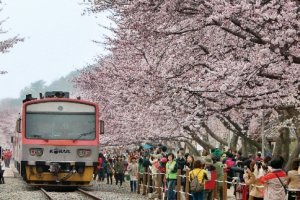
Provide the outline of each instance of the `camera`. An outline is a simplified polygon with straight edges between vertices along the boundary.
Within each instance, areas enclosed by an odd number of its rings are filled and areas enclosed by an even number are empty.
[[[238,167],[242,167],[243,166],[242,163],[244,163],[240,160],[236,161],[237,168]]]
[[[263,165],[261,161],[257,161],[257,166],[258,170],[262,167],[264,171],[267,171],[268,169],[268,165]]]
[[[247,170],[249,168],[246,166],[244,166],[244,170]]]
[[[262,165],[262,162],[261,161],[257,161],[257,168],[260,169]]]
[[[243,175],[244,171],[244,168],[234,167],[233,166],[230,170],[234,171],[232,172],[242,173]]]

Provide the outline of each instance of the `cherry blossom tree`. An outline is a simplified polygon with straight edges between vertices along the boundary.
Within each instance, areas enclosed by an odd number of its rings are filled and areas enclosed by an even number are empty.
[[[7,53],[9,50],[11,48],[17,43],[21,41],[23,42],[24,40],[24,38],[20,38],[19,36],[14,36],[16,37],[5,39],[7,40],[1,41],[0,42],[0,53]],[[3,31],[2,24],[7,21],[6,20],[2,20],[1,22],[0,20],[0,34],[3,34],[8,32],[4,30]],[[5,74],[8,72],[6,71],[0,71],[0,74]],[[0,0],[0,7],[2,2]],[[0,13],[2,10],[2,8],[0,8]]]
[[[119,137],[131,137],[133,131],[148,138],[158,131],[160,137],[196,140],[201,146],[212,147],[202,139],[206,130],[212,136],[213,132],[209,126],[209,119],[214,118],[219,120],[227,129],[231,130],[234,134],[258,148],[260,144],[255,141],[253,134],[258,132],[249,129],[253,120],[260,121],[262,110],[273,111],[285,105],[294,105],[298,103],[300,54],[299,41],[299,2],[287,0],[281,1],[272,0],[256,1],[232,1],[228,0],[194,1],[189,0],[179,1],[168,0],[152,1],[106,1],[97,0],[93,3],[90,12],[99,12],[105,10],[111,10],[113,15],[109,18],[116,23],[117,27],[109,29],[115,34],[112,38],[107,38],[105,45],[111,53],[107,58],[99,58],[99,67],[85,71],[75,80],[83,93],[87,96],[100,104],[105,120],[109,119],[110,131],[116,133],[114,141]]]
[[[5,149],[12,149],[11,138],[13,135],[15,128],[15,123],[20,111],[19,108],[13,108],[9,106],[10,104],[11,99],[3,99],[2,101],[1,99],[0,106],[1,108],[5,108],[0,110],[0,135],[1,139],[0,142],[0,146]]]

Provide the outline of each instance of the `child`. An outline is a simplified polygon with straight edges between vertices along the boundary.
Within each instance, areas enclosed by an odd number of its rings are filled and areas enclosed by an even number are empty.
[[[138,173],[139,173],[138,168],[138,164],[136,162],[136,158],[134,157],[131,158],[131,163],[129,165],[127,169],[129,174],[130,174],[130,184],[131,192],[136,192],[137,181]]]

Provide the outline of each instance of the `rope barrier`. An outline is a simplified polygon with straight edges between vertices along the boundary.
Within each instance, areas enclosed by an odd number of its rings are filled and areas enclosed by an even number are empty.
[[[234,186],[237,185],[247,186],[247,184],[238,182],[236,182],[236,179],[239,177],[229,177],[224,175],[222,179],[229,178],[233,179],[233,181],[217,180],[215,180],[215,182],[220,183],[230,184]],[[149,187],[150,188],[154,189],[159,189],[164,192],[163,193],[168,191],[168,190],[167,186],[165,189],[163,186],[160,187],[142,184],[138,184],[138,185],[146,188],[147,191]],[[159,175],[168,175],[165,173],[160,173],[162,172],[157,173],[153,172],[149,171],[151,172],[139,172],[140,175],[149,176]],[[191,196],[193,195],[187,191],[183,191],[176,189],[172,190],[176,193],[185,194]],[[188,176],[185,174],[181,175],[177,175],[177,177],[183,178],[187,181]],[[265,186],[261,185],[250,184],[250,186],[258,188],[265,188],[263,187]],[[296,192],[300,191],[300,189],[293,189],[285,188],[290,192]],[[166,185],[167,182],[168,181],[164,181]]]
[[[241,185],[245,186],[248,184],[242,183],[235,183],[228,181],[224,181],[214,180],[219,183],[225,183],[223,182],[228,183],[234,185]],[[300,189],[291,189],[287,188],[288,191],[297,192],[299,192],[300,190]],[[253,184],[251,184],[251,186],[259,188],[264,188],[264,186],[257,185]],[[157,188],[155,189],[159,188],[163,190],[163,187],[161,187],[149,186],[151,188]],[[145,185],[146,188],[148,188],[148,186],[149,185]],[[141,186],[143,186],[143,184],[138,184]],[[174,190],[176,192],[180,192],[182,191],[178,191]],[[183,191],[182,193],[184,193]]]

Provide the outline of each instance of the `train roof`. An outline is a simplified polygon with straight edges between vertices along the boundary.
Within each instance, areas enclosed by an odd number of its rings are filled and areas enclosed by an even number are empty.
[[[41,92],[40,95],[40,99],[49,98],[69,98],[70,95],[69,92],[57,91],[53,91],[51,92],[45,92],[44,97]],[[25,100],[24,98],[23,103],[28,102],[26,101],[37,100],[37,98],[32,97],[32,94],[27,94]]]

